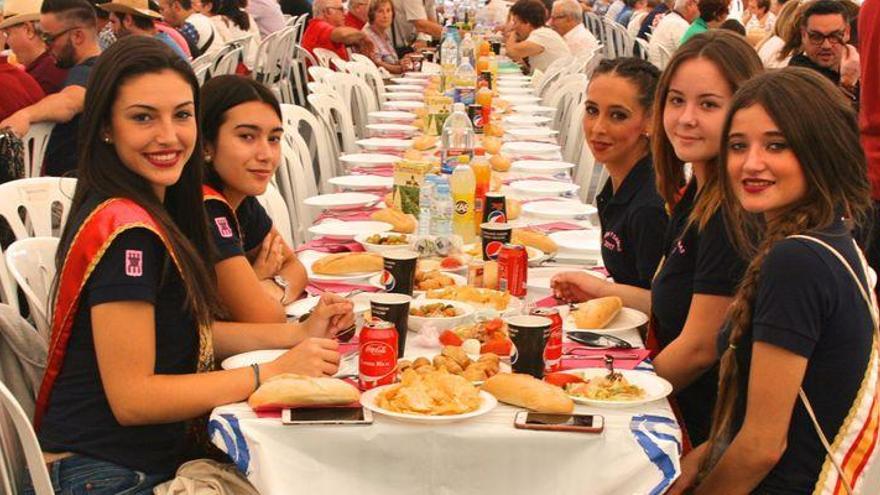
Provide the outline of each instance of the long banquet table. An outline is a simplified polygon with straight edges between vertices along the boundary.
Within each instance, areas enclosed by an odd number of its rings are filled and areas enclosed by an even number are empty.
[[[228,454],[262,494],[453,494],[457,495],[484,494],[662,494],[678,475],[682,435],[667,399],[635,407],[610,409],[576,405],[576,412],[602,415],[606,421],[603,434],[524,431],[513,428],[514,415],[521,409],[500,403],[494,410],[482,416],[449,424],[419,424],[404,422],[376,414],[372,426],[285,426],[278,416],[259,417],[244,402],[215,408],[210,417],[209,432],[214,443]],[[435,356],[440,348],[426,346],[410,331],[405,357]],[[563,261],[593,265],[597,254],[563,253]],[[309,250],[298,253],[305,266],[326,253]],[[622,336],[636,346],[642,347],[637,330]],[[549,221],[525,217],[514,222],[519,226]],[[649,362],[643,362],[635,369],[650,373],[654,371]],[[347,372],[356,372],[356,363],[349,363]],[[531,301],[547,293],[531,293]],[[580,223],[590,229],[590,221]]]

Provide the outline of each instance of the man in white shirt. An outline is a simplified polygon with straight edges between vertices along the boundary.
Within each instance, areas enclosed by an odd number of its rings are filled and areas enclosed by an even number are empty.
[[[604,18],[610,22],[615,22],[617,15],[621,13],[625,7],[625,2],[622,0],[615,0],[609,7],[605,14]]]
[[[577,56],[592,52],[599,44],[594,35],[586,29],[583,23],[583,16],[582,9],[576,0],[556,0],[553,4],[549,23],[552,28],[563,37],[572,55]]]
[[[653,34],[649,41],[648,54],[648,60],[658,68],[663,69],[671,56],[679,46],[681,38],[688,29],[691,23],[699,14],[697,0],[675,0],[673,11],[666,14],[653,30]]]
[[[546,19],[546,8],[539,0],[518,0],[510,9],[512,29],[508,35],[505,45],[507,56],[516,59],[526,59],[531,69],[545,71],[550,64],[558,58],[570,55],[570,51],[565,41],[557,32],[545,27]]]
[[[394,18],[392,28],[392,39],[396,49],[411,47],[415,41],[418,34],[423,33],[434,39],[439,39],[442,34],[443,27],[437,22],[436,11],[434,0],[392,0],[394,12]]]

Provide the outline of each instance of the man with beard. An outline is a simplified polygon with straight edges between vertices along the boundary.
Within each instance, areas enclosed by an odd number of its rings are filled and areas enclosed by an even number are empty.
[[[154,21],[163,19],[160,14],[149,9],[148,0],[113,0],[112,2],[100,4],[99,8],[110,13],[110,23],[116,37],[120,38],[130,35],[138,35],[154,37],[171,47],[176,53],[186,60],[189,59],[177,43],[167,34],[158,30]]]
[[[41,9],[40,22],[43,40],[55,58],[59,67],[70,69],[63,87],[58,93],[48,96],[37,103],[22,109],[0,123],[0,128],[8,126],[19,136],[26,135],[31,125],[40,122],[56,122],[47,147],[44,163],[43,175],[59,176],[75,169],[77,157],[77,127],[83,106],[89,72],[101,53],[97,38],[96,15],[92,5],[85,0],[45,0]]]
[[[850,25],[847,8],[842,2],[834,0],[819,0],[806,8],[801,22],[802,52],[791,59],[788,66],[799,66],[815,70],[835,83],[848,98],[853,101],[854,107],[858,107],[860,89],[858,85],[860,73],[858,52],[855,47],[847,44],[850,38]]]
[[[6,0],[3,7],[2,20],[0,24],[0,33],[6,34],[6,41],[19,63],[25,66],[25,70],[38,82],[45,94],[57,93],[61,88],[67,76],[67,71],[56,66],[55,60],[48,50],[46,45],[40,37],[41,32],[37,24],[39,19],[42,0]]]

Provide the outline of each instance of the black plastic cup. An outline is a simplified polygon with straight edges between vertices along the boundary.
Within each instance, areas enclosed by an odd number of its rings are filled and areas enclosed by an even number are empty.
[[[512,225],[505,223],[495,223],[489,222],[481,224],[482,257],[484,261],[493,261],[497,259],[504,245],[511,242],[512,232]]]
[[[417,252],[406,250],[392,250],[383,254],[383,270],[381,281],[387,293],[402,294],[412,296],[414,287],[415,279],[416,266],[419,255]]]
[[[513,372],[529,374],[539,379],[543,378],[545,366],[544,355],[545,346],[550,334],[552,322],[549,318],[535,316],[519,315],[504,319],[508,326],[509,335],[513,343],[513,351],[511,357],[511,365]]]
[[[410,304],[412,300],[411,296],[404,294],[378,293],[371,296],[370,300],[371,312],[371,318],[378,319],[393,323],[398,333],[398,358],[403,357],[405,349],[406,339],[408,328],[408,320]]]

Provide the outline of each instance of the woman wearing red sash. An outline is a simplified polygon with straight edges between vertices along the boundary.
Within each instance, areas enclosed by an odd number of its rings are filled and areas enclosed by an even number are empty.
[[[731,307],[729,327],[720,341],[726,349],[722,359],[718,401],[709,442],[695,449],[683,462],[683,475],[670,493],[680,493],[694,482],[698,466],[703,465],[702,480],[695,493],[828,493],[876,493],[876,487],[859,486],[877,445],[880,406],[877,383],[878,375],[877,309],[865,260],[851,234],[853,223],[861,225],[870,218],[870,191],[864,154],[860,147],[856,115],[834,85],[816,72],[792,67],[754,79],[738,90],[725,122],[719,175],[725,210],[737,244],[751,261]]]
[[[734,93],[741,84],[762,71],[762,65],[754,50],[739,36],[729,32],[715,30],[692,37],[676,51],[659,81],[654,104],[656,116],[652,133],[652,152],[657,180],[657,189],[671,211],[664,242],[664,258],[648,290],[588,277],[577,284],[556,283],[556,293],[567,300],[616,295],[622,297],[625,306],[636,308],[651,315],[648,345],[660,351],[654,361],[656,372],[671,382],[676,389],[676,399],[686,431],[694,444],[702,443],[708,436],[717,385],[717,355],[715,341],[745,266],[729,239],[720,208],[720,190],[716,171],[724,116]],[[685,163],[692,164],[692,177],[686,180]]]
[[[202,258],[212,250],[202,203],[202,155],[197,130],[198,84],[190,66],[163,43],[149,37],[131,36],[117,42],[100,57],[93,70],[82,117],[78,180],[69,220],[64,227],[57,258],[58,272],[53,299],[53,321],[47,368],[38,396],[34,422],[55,488],[65,493],[149,493],[152,486],[172,476],[189,448],[185,422],[209,413],[216,406],[246,399],[261,381],[284,371],[315,375],[336,373],[339,357],[333,335],[352,324],[351,304],[329,296],[303,325],[221,323],[212,321],[217,306],[213,279]],[[255,349],[294,348],[276,360],[260,367],[210,372],[215,359]]]
[[[205,203],[209,229],[219,256],[214,267],[217,278],[219,298],[230,318],[236,321],[271,322],[285,321],[284,305],[298,298],[307,282],[306,271],[294,252],[272,225],[271,219],[255,197],[264,193],[281,160],[282,118],[280,106],[271,91],[256,81],[240,76],[229,75],[212,78],[201,89],[200,123],[206,151]]]

